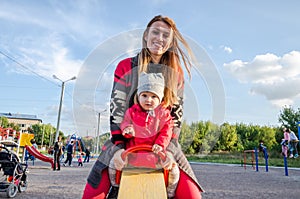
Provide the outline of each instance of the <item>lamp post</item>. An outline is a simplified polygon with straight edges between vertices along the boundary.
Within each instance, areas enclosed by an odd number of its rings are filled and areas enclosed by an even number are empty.
[[[75,80],[76,78],[75,76],[65,81],[64,81],[60,79],[55,75],[53,75],[53,78],[59,80],[62,84],[61,92],[60,101],[58,113],[57,125],[55,138],[54,142],[56,141],[59,135],[60,117],[61,115],[62,104],[64,93],[64,91],[65,83],[72,80]]]
[[[99,137],[100,125],[100,121],[101,113],[108,111],[107,110],[106,108],[105,110],[98,112],[98,125],[97,129],[96,144],[96,152],[97,156],[99,152]]]
[[[300,139],[300,121],[297,122],[298,126],[298,139]]]

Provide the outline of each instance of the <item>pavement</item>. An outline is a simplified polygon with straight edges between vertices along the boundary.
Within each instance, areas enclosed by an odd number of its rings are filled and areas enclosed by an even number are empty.
[[[202,185],[206,192],[202,194],[202,199],[234,199],[249,198],[253,199],[270,198],[281,198],[298,199],[300,194],[300,169],[289,169],[289,175],[285,176],[284,168],[279,167],[275,168],[270,167],[267,173],[262,166],[258,172],[249,167],[245,170],[242,166],[236,165],[208,164],[202,163],[193,163],[191,164],[200,183]],[[84,163],[84,167],[77,167],[77,162],[73,162],[73,167],[62,167],[60,171],[52,171],[50,164],[42,161],[36,160],[33,167],[32,162],[28,162],[29,167],[28,180],[28,187],[26,191],[22,193],[18,193],[15,198],[20,199],[80,199],[82,196],[88,174],[93,165],[95,160],[88,163]],[[6,197],[4,193],[0,193],[0,198]]]
[[[52,171],[50,163],[39,161],[41,160],[35,160],[34,167],[31,161],[28,162],[28,175],[27,173],[28,181],[28,186],[26,191],[22,193],[18,192],[15,198],[20,199],[62,199],[66,198],[79,199],[81,198],[88,174],[94,162],[94,161],[87,163],[82,163],[85,165],[82,167],[78,167],[77,162],[73,162],[73,167],[65,166],[67,167],[61,166],[61,171]],[[5,193],[0,193],[0,198],[4,198],[6,197]]]

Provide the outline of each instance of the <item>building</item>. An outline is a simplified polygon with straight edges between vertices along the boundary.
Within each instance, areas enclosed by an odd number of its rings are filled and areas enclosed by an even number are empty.
[[[42,122],[42,120],[37,118],[37,116],[35,115],[24,114],[14,113],[0,113],[0,117],[4,117],[7,118],[9,123],[13,123],[19,125],[20,127],[20,131],[23,133],[28,132],[27,129],[32,127],[32,125],[37,124],[41,124]]]

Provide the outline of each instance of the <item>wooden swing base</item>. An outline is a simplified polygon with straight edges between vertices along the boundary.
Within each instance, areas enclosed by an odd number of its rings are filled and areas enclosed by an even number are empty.
[[[166,189],[164,179],[164,175],[162,171],[153,170],[137,169],[125,169],[122,171],[122,175],[120,183],[120,187],[118,197],[118,199],[152,199],[157,198],[162,199],[166,199],[167,197]]]

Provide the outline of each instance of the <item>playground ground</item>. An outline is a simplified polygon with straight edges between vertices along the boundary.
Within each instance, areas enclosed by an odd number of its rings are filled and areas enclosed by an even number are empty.
[[[300,192],[300,169],[288,169],[289,176],[285,176],[284,168],[277,168],[269,167],[269,172],[265,172],[265,167],[260,167],[258,173],[249,166],[246,170],[242,167],[238,165],[234,166],[230,165],[204,164],[203,163],[197,164],[192,163],[195,173],[206,192],[201,197],[205,199],[214,199],[218,198],[231,199],[249,198],[253,199],[270,198],[285,198],[294,199],[299,198]],[[63,199],[80,199],[86,182],[86,178],[94,162],[85,163],[83,168],[75,166],[73,167],[62,167],[61,171],[52,171],[50,168],[50,164],[36,160],[34,167],[30,161],[29,164],[29,168],[28,179],[29,183],[28,188],[24,193],[18,193],[15,198],[20,199],[30,199],[34,198],[41,199]],[[1,193],[0,198],[6,196]],[[75,161],[73,165],[77,165]]]

